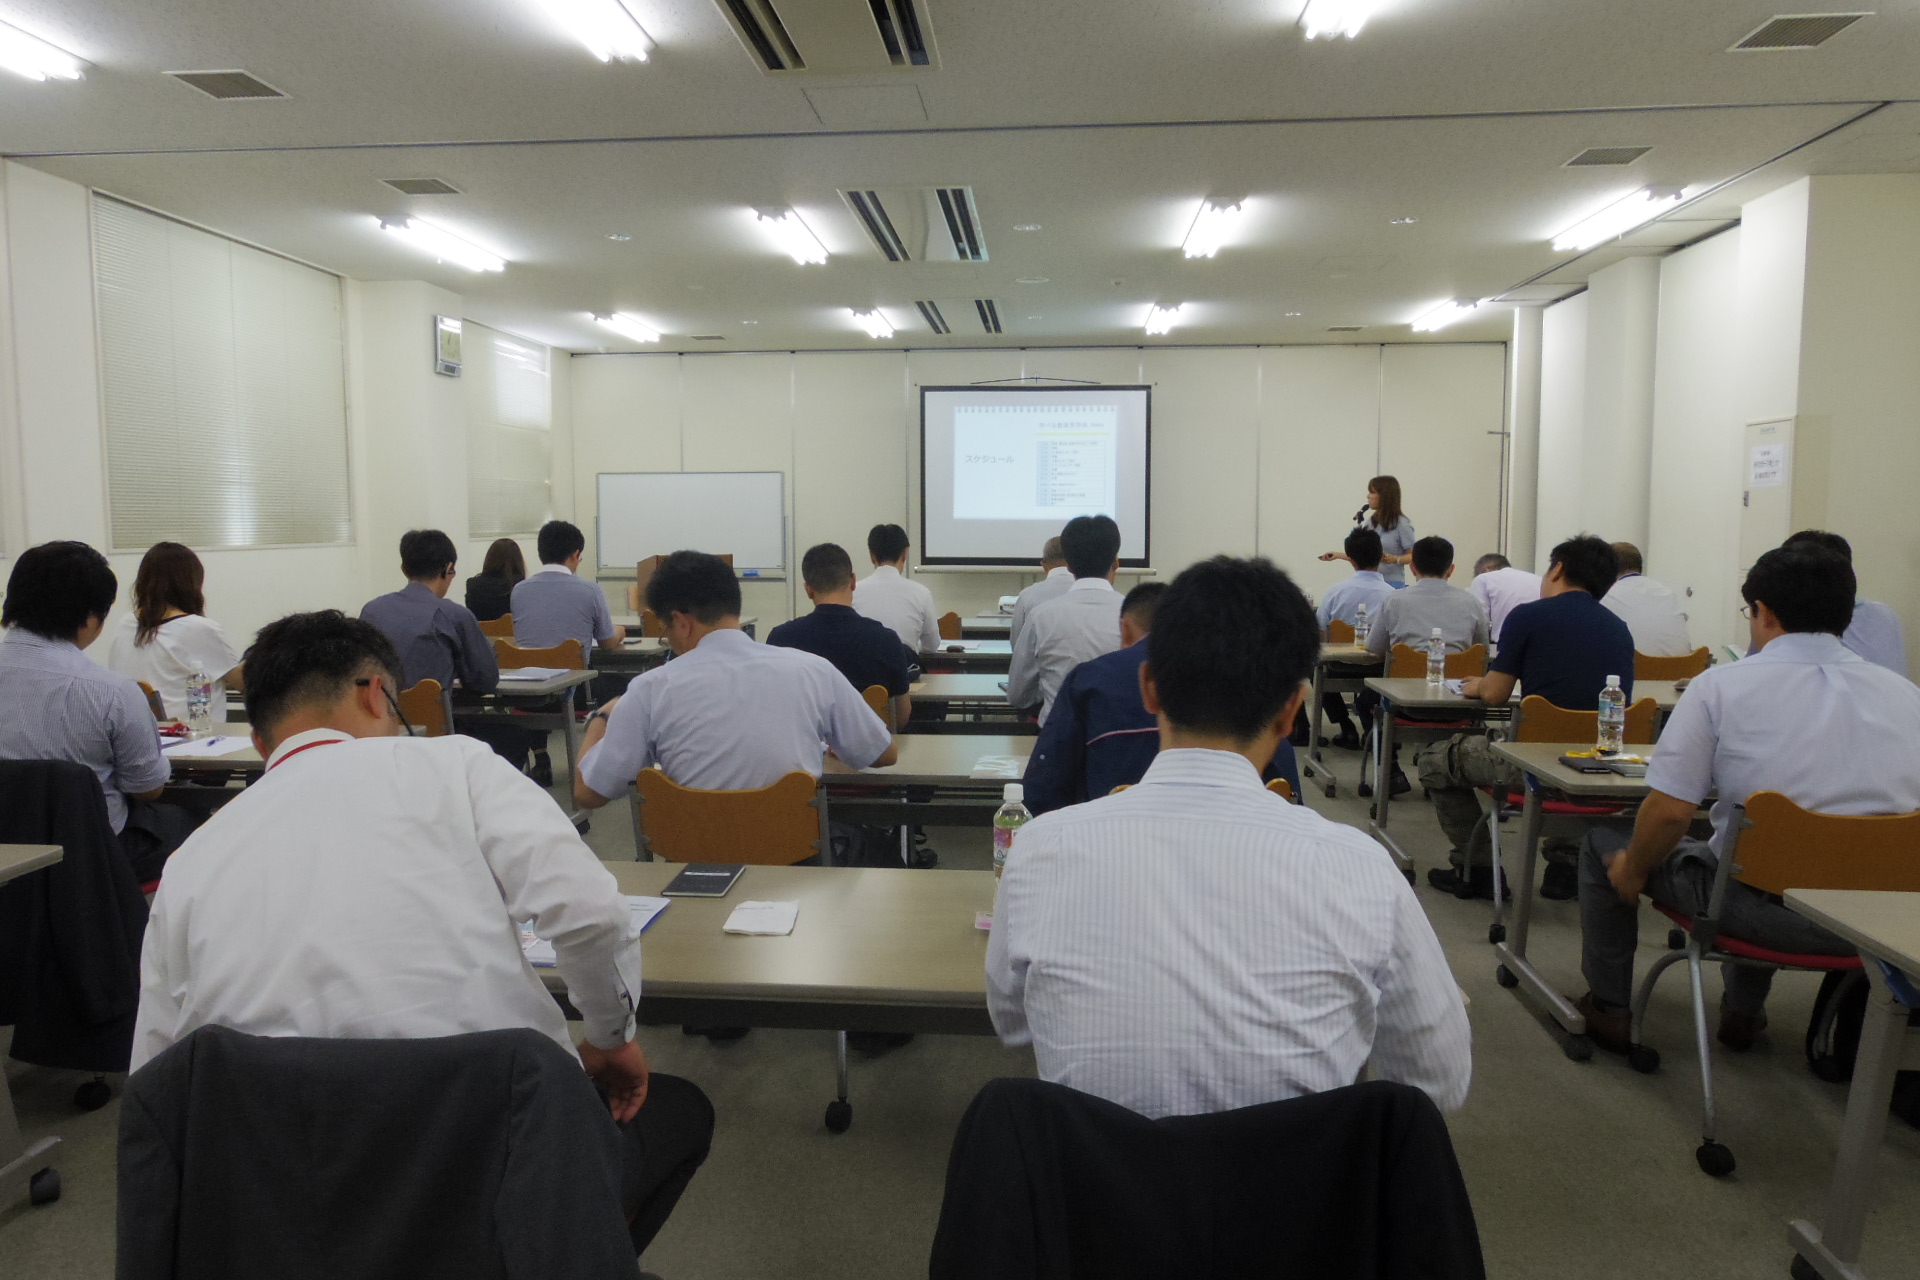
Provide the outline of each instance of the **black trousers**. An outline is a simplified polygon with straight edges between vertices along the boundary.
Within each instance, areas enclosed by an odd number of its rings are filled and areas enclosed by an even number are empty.
[[[670,1215],[689,1182],[708,1155],[714,1123],[714,1111],[703,1090],[684,1078],[655,1073],[650,1077],[647,1100],[633,1119],[621,1128],[625,1141],[622,1175],[622,1198],[636,1255],[642,1254]]]
[[[179,806],[129,798],[127,822],[119,837],[121,846],[133,868],[138,882],[145,884],[160,878],[165,861],[192,833],[204,819]]]

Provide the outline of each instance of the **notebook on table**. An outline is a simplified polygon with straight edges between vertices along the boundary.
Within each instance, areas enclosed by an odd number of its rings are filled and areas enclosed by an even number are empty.
[[[691,863],[685,866],[661,892],[664,897],[725,897],[744,870],[743,864],[713,864]]]

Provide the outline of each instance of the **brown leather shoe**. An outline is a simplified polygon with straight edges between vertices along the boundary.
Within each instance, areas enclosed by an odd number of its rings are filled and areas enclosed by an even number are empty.
[[[1767,1027],[1767,1019],[1764,1013],[1753,1015],[1740,1014],[1722,1005],[1717,1036],[1718,1042],[1733,1052],[1747,1052],[1753,1048],[1758,1034]]]
[[[1630,1051],[1631,1015],[1627,1008],[1605,1011],[1598,1009],[1590,992],[1575,1001],[1576,1010],[1581,1013],[1586,1023],[1586,1033],[1596,1046],[1611,1053],[1625,1055]]]

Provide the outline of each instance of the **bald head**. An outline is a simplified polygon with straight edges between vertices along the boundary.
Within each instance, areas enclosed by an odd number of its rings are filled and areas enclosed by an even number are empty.
[[[1061,538],[1056,536],[1048,539],[1043,547],[1041,562],[1043,570],[1048,571],[1065,566],[1066,560]]]

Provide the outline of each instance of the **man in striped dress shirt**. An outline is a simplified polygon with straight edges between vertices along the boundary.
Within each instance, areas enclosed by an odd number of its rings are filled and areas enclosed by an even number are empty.
[[[1462,1105],[1471,1079],[1470,1033],[1461,997],[1438,941],[1412,891],[1381,847],[1360,833],[1265,791],[1259,773],[1299,711],[1318,644],[1317,619],[1296,585],[1270,562],[1216,557],[1181,573],[1159,601],[1140,682],[1147,708],[1157,716],[1162,749],[1140,784],[1123,793],[1043,815],[1020,831],[1000,884],[987,960],[988,1007],[1003,1042],[1034,1045],[1041,1076],[1155,1117],[1223,1111],[1345,1086],[1371,1061],[1375,1076],[1421,1087],[1445,1111]]]

